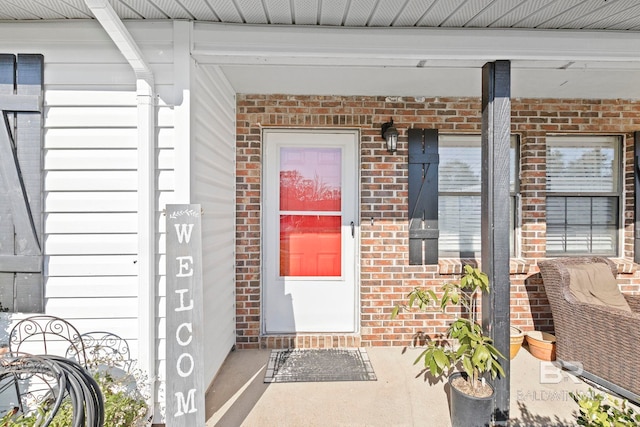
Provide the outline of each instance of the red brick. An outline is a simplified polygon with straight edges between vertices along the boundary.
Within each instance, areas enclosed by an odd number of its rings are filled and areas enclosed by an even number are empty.
[[[241,348],[267,348],[298,345],[328,347],[340,345],[369,346],[409,345],[420,331],[431,336],[444,333],[451,316],[440,313],[403,313],[393,322],[389,317],[394,304],[402,302],[406,294],[416,286],[438,287],[445,282],[458,278],[462,267],[461,260],[441,260],[438,266],[408,266],[407,191],[407,129],[412,128],[437,128],[447,132],[481,134],[481,104],[479,98],[438,97],[416,102],[415,98],[403,97],[396,102],[386,102],[386,97],[345,96],[249,95],[238,94],[237,99],[237,166],[236,196],[238,205],[236,235],[236,263],[237,345]],[[255,123],[270,127],[359,128],[361,137],[360,216],[361,220],[360,277],[362,308],[360,335],[314,335],[295,337],[260,337],[261,277],[261,213],[262,199],[261,130]],[[624,257],[633,258],[633,135],[640,117],[640,102],[626,100],[534,99],[512,99],[512,132],[520,137],[521,164],[520,189],[522,204],[522,262],[511,262],[512,322],[524,330],[554,330],[551,313],[535,263],[545,255],[545,162],[547,133],[606,133],[625,136],[625,178]],[[640,294],[640,274],[633,263],[620,261],[619,277],[622,291]],[[384,150],[379,127],[392,117],[400,133],[399,150],[393,157]]]

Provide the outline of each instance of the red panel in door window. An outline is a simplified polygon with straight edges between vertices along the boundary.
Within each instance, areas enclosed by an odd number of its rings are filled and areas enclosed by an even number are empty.
[[[295,215],[280,215],[280,276],[309,276],[336,277],[341,276],[341,216]]]
[[[341,174],[342,154],[340,148],[319,148],[281,147],[280,152],[280,210],[289,211],[341,211]]]

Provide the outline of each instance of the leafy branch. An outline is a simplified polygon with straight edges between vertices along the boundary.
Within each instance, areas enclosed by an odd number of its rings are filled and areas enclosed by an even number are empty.
[[[401,310],[411,310],[415,308],[422,311],[426,311],[437,307],[444,312],[447,307],[451,305],[461,306],[469,312],[471,319],[461,317],[451,322],[446,335],[448,340],[442,341],[430,340],[425,349],[414,362],[416,364],[422,361],[431,374],[437,377],[450,372],[459,362],[467,376],[468,383],[474,390],[482,373],[489,373],[492,378],[505,375],[499,359],[506,359],[494,346],[491,338],[483,334],[482,327],[477,321],[477,297],[479,293],[491,291],[488,276],[476,268],[465,264],[463,277],[456,283],[445,283],[441,288],[441,295],[440,299],[432,289],[414,288],[408,295],[408,301],[406,305],[396,305],[392,311],[391,318],[395,319],[399,314]]]

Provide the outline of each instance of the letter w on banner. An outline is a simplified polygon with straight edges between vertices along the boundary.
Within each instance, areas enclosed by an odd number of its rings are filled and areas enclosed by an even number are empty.
[[[202,267],[201,222],[201,206],[196,204],[188,205],[167,205],[166,210],[167,291],[166,303],[167,347],[166,388],[166,427],[184,427],[205,426],[203,346]]]

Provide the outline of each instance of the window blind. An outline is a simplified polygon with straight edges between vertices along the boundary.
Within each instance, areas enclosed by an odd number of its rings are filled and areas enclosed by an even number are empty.
[[[438,205],[440,234],[439,241],[439,252],[441,256],[462,257],[475,257],[480,255],[481,246],[481,135],[441,135],[439,148],[440,162],[440,167],[438,179],[439,191]],[[512,137],[510,159],[510,187],[512,195],[511,200],[511,229],[514,230],[514,220],[515,194],[517,171],[516,138]],[[514,232],[510,241],[512,255],[515,251]]]
[[[600,137],[595,138],[575,137],[564,137],[562,138],[549,138],[547,142],[547,192],[617,192],[618,184],[617,169],[616,139]]]

